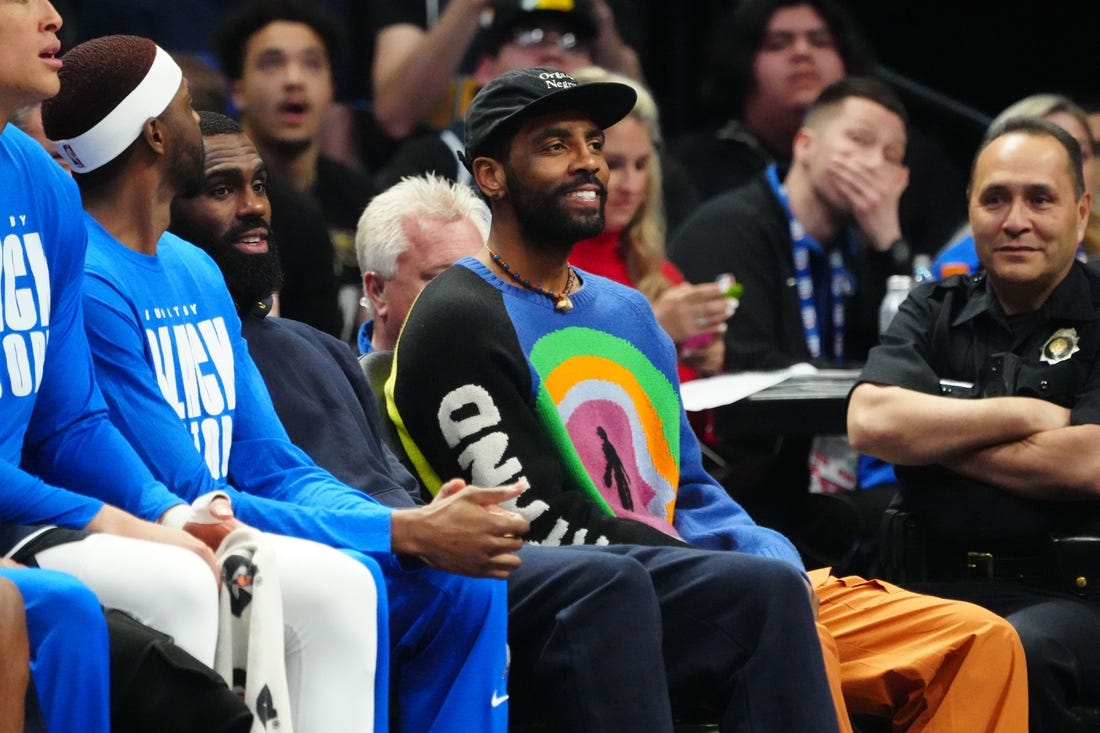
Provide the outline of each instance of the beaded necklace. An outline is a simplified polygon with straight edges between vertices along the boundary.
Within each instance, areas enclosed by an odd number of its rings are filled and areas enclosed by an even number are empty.
[[[487,247],[486,248],[492,260],[496,264],[514,281],[526,289],[544,295],[553,301],[555,309],[559,311],[569,311],[574,307],[569,295],[573,290],[576,279],[575,269],[567,263],[567,279],[564,287],[560,293],[534,284],[512,269],[508,263],[504,262],[498,253]]]

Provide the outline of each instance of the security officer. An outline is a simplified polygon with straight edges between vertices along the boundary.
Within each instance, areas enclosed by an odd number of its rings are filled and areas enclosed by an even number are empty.
[[[991,131],[980,147],[970,180],[969,216],[984,274],[920,286],[910,295],[879,346],[873,349],[851,398],[848,415],[849,437],[856,448],[894,463],[903,486],[900,505],[923,535],[923,555],[911,550],[904,563],[911,577],[926,574],[922,591],[975,602],[1003,615],[1019,632],[1028,660],[1031,732],[1079,730],[1081,716],[1100,700],[1100,538],[1091,539],[1100,522],[1100,277],[1074,259],[1085,228],[1092,199],[1083,184],[1080,148],[1061,128],[1036,118],[1015,118]]]

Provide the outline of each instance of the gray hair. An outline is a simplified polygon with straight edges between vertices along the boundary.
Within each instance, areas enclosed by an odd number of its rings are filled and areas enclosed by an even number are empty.
[[[1091,139],[1091,133],[1087,113],[1069,97],[1060,94],[1046,93],[1041,93],[1028,96],[1017,101],[999,113],[989,126],[987,131],[999,126],[1011,118],[1020,117],[1040,117],[1044,118],[1059,112],[1064,112],[1075,118],[1087,132]]]
[[[373,198],[359,219],[355,239],[356,254],[361,276],[373,271],[386,280],[396,275],[397,259],[410,245],[405,230],[405,223],[407,219],[449,222],[471,219],[484,241],[488,236],[491,216],[488,207],[467,185],[455,183],[434,173],[421,176],[409,176]]]

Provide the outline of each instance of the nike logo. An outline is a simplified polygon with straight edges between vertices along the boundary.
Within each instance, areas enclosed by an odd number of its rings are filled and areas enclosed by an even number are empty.
[[[501,697],[495,690],[491,699],[491,706],[494,708],[498,707],[502,704],[509,699],[509,695],[505,694]]]

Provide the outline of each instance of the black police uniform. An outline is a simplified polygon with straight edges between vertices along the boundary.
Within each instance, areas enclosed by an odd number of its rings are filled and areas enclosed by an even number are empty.
[[[1032,732],[1078,730],[1080,716],[1100,702],[1100,550],[1086,540],[1053,542],[1051,537],[1100,536],[1100,502],[1060,502],[1025,499],[938,466],[897,466],[901,486],[900,507],[920,531],[921,544],[910,543],[902,564],[908,569],[908,584],[916,590],[977,603],[1005,617],[1017,629],[1027,654]],[[1100,424],[1100,276],[1076,262],[1038,312],[1006,317],[982,273],[917,287],[899,310],[881,344],[872,350],[859,380],[966,399],[1000,396],[1024,396],[1044,399],[1071,409],[1071,424]]]

